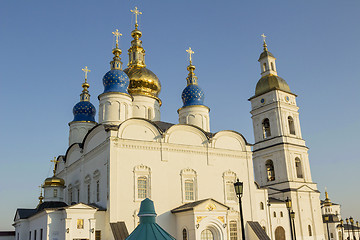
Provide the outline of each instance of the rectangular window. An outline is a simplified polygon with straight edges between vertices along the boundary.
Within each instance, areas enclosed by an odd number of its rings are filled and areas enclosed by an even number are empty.
[[[96,183],[96,199],[98,203],[100,200],[100,188],[99,179]]]
[[[43,229],[40,229],[40,240],[43,240]]]
[[[139,177],[137,182],[138,184],[138,198],[141,199],[146,198],[147,196],[147,178],[148,177],[143,176]]]
[[[55,189],[53,191],[53,197],[57,197],[58,193],[58,191],[59,190]]]
[[[37,230],[34,230],[34,240],[36,240],[37,236]]]
[[[101,231],[100,230],[96,230],[95,233],[95,240],[101,240]]]
[[[83,229],[84,227],[84,219],[77,219],[77,229]]]
[[[70,192],[68,192],[69,194],[69,203],[71,204],[73,201],[73,197],[72,190],[70,187],[68,191]]]
[[[235,221],[230,221],[230,240],[236,240],[238,239],[237,234],[237,222]]]
[[[235,201],[235,190],[233,182],[227,182],[226,185],[226,199],[229,201]]]
[[[194,200],[194,181],[192,180],[185,180],[185,200]]]
[[[87,203],[90,203],[90,195],[91,193],[90,188],[90,184],[88,184],[87,187]]]
[[[77,188],[77,201],[80,202],[80,190],[81,189]]]
[[[29,233],[29,240],[31,240],[31,230]]]

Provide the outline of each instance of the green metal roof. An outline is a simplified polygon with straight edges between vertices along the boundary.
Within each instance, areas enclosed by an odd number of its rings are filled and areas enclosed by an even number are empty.
[[[125,240],[140,240],[138,239],[145,240],[175,240],[175,238],[173,237],[163,229],[156,223],[156,214],[153,201],[147,198],[141,202],[140,210],[138,215],[140,219],[140,223],[134,230]]]

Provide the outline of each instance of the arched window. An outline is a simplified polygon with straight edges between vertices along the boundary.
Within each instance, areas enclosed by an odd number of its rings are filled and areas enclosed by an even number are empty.
[[[260,210],[264,210],[264,203],[262,202],[260,202]]]
[[[266,63],[263,63],[263,72],[265,72],[267,70]]]
[[[138,197],[139,199],[143,199],[147,197],[148,190],[147,187],[148,183],[147,185],[147,177],[145,176],[142,176],[138,177],[137,183],[138,187]]]
[[[280,214],[280,217],[283,217],[283,212],[281,210]]]
[[[330,237],[333,238],[334,237],[332,232],[331,234],[330,232]]]
[[[226,200],[230,201],[234,201],[235,199],[235,192],[234,183],[231,181],[227,181],[226,184]]]
[[[274,71],[275,71],[274,64],[275,63],[271,62],[271,70]]]
[[[70,206],[73,201],[73,189],[71,183],[68,187],[68,200]]]
[[[187,234],[187,230],[184,228],[182,232],[183,240],[187,240],[188,239]]]
[[[274,165],[272,160],[267,160],[266,163],[267,179],[269,181],[273,181],[275,180],[275,176]]]
[[[339,239],[343,239],[342,236],[342,232],[340,230],[338,233]]]
[[[288,118],[288,125],[290,134],[294,135],[296,134],[295,132],[295,128],[293,119],[290,115]]]
[[[58,193],[58,191],[59,190],[55,189],[53,191],[53,197],[57,197]]]
[[[152,120],[152,109],[150,108],[148,108],[148,119]]]
[[[273,215],[273,217],[276,218],[276,212],[274,210]]]
[[[201,234],[201,240],[214,240],[214,238],[213,233],[208,229],[206,229],[202,231]]]
[[[183,202],[189,202],[193,201],[197,199],[197,174],[195,170],[188,168],[184,169],[182,169],[180,173],[181,178],[181,182],[182,198]]]
[[[96,182],[96,201],[99,202],[100,200],[100,183],[98,179]]]
[[[270,137],[271,135],[270,122],[268,118],[264,119],[262,123],[263,131],[263,137],[266,138]]]
[[[301,160],[298,158],[295,159],[295,164],[297,176],[297,178],[303,178],[302,168],[301,164]]]
[[[90,203],[91,189],[90,184],[88,184],[87,187],[87,203]]]
[[[230,230],[230,240],[236,240],[238,239],[237,232],[237,222],[233,220],[234,221],[230,221],[230,226],[229,224]]]
[[[312,232],[311,225],[308,225],[308,230],[309,236],[312,236]],[[341,238],[340,237],[340,239],[341,239]]]
[[[194,181],[190,179],[186,179],[188,180],[185,180],[185,200],[194,200]]]

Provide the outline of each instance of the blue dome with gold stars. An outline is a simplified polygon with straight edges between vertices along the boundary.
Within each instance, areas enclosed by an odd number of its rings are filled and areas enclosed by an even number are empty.
[[[96,110],[94,106],[94,105],[87,101],[81,101],[75,105],[73,109],[74,118],[73,121],[88,121],[95,122],[95,118]]]
[[[204,92],[198,85],[192,84],[190,85],[189,85],[183,90],[182,95],[183,107],[194,105],[204,105],[205,92],[204,94]]]
[[[104,93],[111,92],[115,92],[128,93],[127,90],[130,82],[128,77],[126,73],[125,74],[122,70],[116,69],[112,69],[105,74],[103,78],[104,92]]]

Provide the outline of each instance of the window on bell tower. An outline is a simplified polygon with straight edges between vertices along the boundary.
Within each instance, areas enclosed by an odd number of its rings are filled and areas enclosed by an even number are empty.
[[[272,61],[271,63],[271,70],[274,71],[275,71],[274,63]]]
[[[263,72],[265,72],[267,70],[266,63],[263,63]]]
[[[295,131],[294,121],[292,117],[290,115],[288,118],[288,125],[290,134],[294,135],[296,134]]]
[[[295,159],[295,164],[297,176],[297,178],[303,178],[302,168],[301,164],[301,160],[298,158]]]
[[[262,123],[263,131],[263,137],[266,138],[270,137],[271,135],[270,122],[268,118],[264,119]]]
[[[265,166],[266,164],[267,177],[267,181],[273,181],[275,180],[275,176],[274,165],[272,160],[267,160]]]

